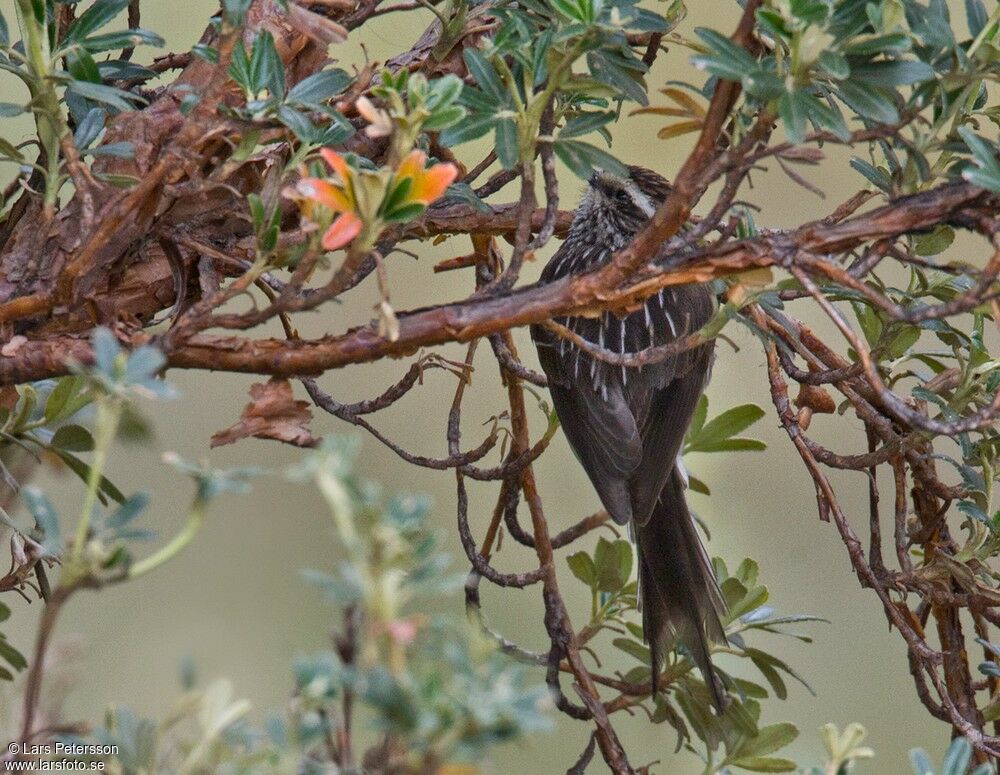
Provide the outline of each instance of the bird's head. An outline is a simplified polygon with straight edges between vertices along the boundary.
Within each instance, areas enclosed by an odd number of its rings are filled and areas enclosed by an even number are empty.
[[[642,167],[628,166],[628,177],[622,177],[603,171],[596,171],[589,180],[587,190],[577,211],[573,226],[586,231],[591,240],[596,240],[615,250],[626,245],[651,217],[670,191],[670,183],[657,173]]]

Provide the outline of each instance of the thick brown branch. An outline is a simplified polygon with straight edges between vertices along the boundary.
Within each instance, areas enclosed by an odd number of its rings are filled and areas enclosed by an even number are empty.
[[[843,252],[870,241],[923,230],[973,213],[992,218],[998,206],[997,198],[969,184],[951,184],[895,201],[883,207],[833,225],[819,219],[790,232],[763,234],[755,239],[702,249],[676,261],[668,270],[645,269],[625,286],[607,285],[606,268],[542,286],[532,286],[500,297],[472,299],[399,315],[400,337],[391,342],[379,336],[376,324],[316,340],[248,340],[235,337],[195,336],[167,353],[171,367],[231,371],[284,376],[310,375],[352,364],[411,354],[421,347],[474,338],[568,314],[596,314],[607,308],[627,308],[666,286],[701,281],[757,267],[792,264],[799,250],[815,254]],[[86,361],[91,356],[86,342],[75,336],[29,339],[14,355],[0,358],[0,384],[17,383],[66,373],[66,356]],[[146,340],[139,334],[135,342]]]

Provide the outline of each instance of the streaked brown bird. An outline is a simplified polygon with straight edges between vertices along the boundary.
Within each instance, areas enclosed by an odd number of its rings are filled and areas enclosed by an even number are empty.
[[[679,460],[684,437],[699,399],[707,385],[713,358],[713,344],[707,343],[652,364],[636,367],[616,365],[596,358],[541,325],[530,329],[561,425],[572,448],[614,521],[629,528],[637,548],[640,596],[644,634],[652,654],[653,692],[666,648],[679,639],[700,668],[717,710],[724,707],[722,684],[712,665],[709,644],[727,642],[721,621],[726,606],[685,499],[686,476]],[[648,169],[632,166],[626,179],[600,171],[593,176],[571,224],[569,234],[541,274],[544,282],[593,269],[608,262],[614,253],[627,246],[671,190],[667,180]],[[588,342],[619,353],[634,353],[676,340],[700,329],[714,315],[715,299],[706,284],[671,286],[648,298],[643,307],[623,317],[607,312],[599,318],[573,317],[556,319]]]

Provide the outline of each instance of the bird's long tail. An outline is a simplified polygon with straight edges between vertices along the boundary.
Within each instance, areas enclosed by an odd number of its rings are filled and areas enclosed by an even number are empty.
[[[654,695],[657,690],[657,673],[663,662],[664,650],[676,639],[684,644],[702,673],[717,711],[722,712],[724,704],[721,682],[712,665],[709,643],[727,643],[720,619],[727,609],[709,559],[685,500],[684,483],[679,471],[675,468],[647,522],[643,525],[634,525],[639,563],[639,584],[645,637],[651,651]]]

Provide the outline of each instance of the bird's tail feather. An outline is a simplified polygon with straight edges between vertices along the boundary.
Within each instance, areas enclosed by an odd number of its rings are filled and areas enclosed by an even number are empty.
[[[723,690],[710,658],[710,643],[727,643],[720,617],[726,612],[726,605],[714,575],[711,563],[686,504],[683,481],[679,472],[675,469],[663,489],[654,510],[644,525],[634,525],[639,562],[639,584],[645,637],[650,647],[652,660],[653,692],[657,691],[657,673],[662,664],[665,649],[675,638],[684,644],[700,669],[711,694],[713,704],[720,713],[724,709]]]

